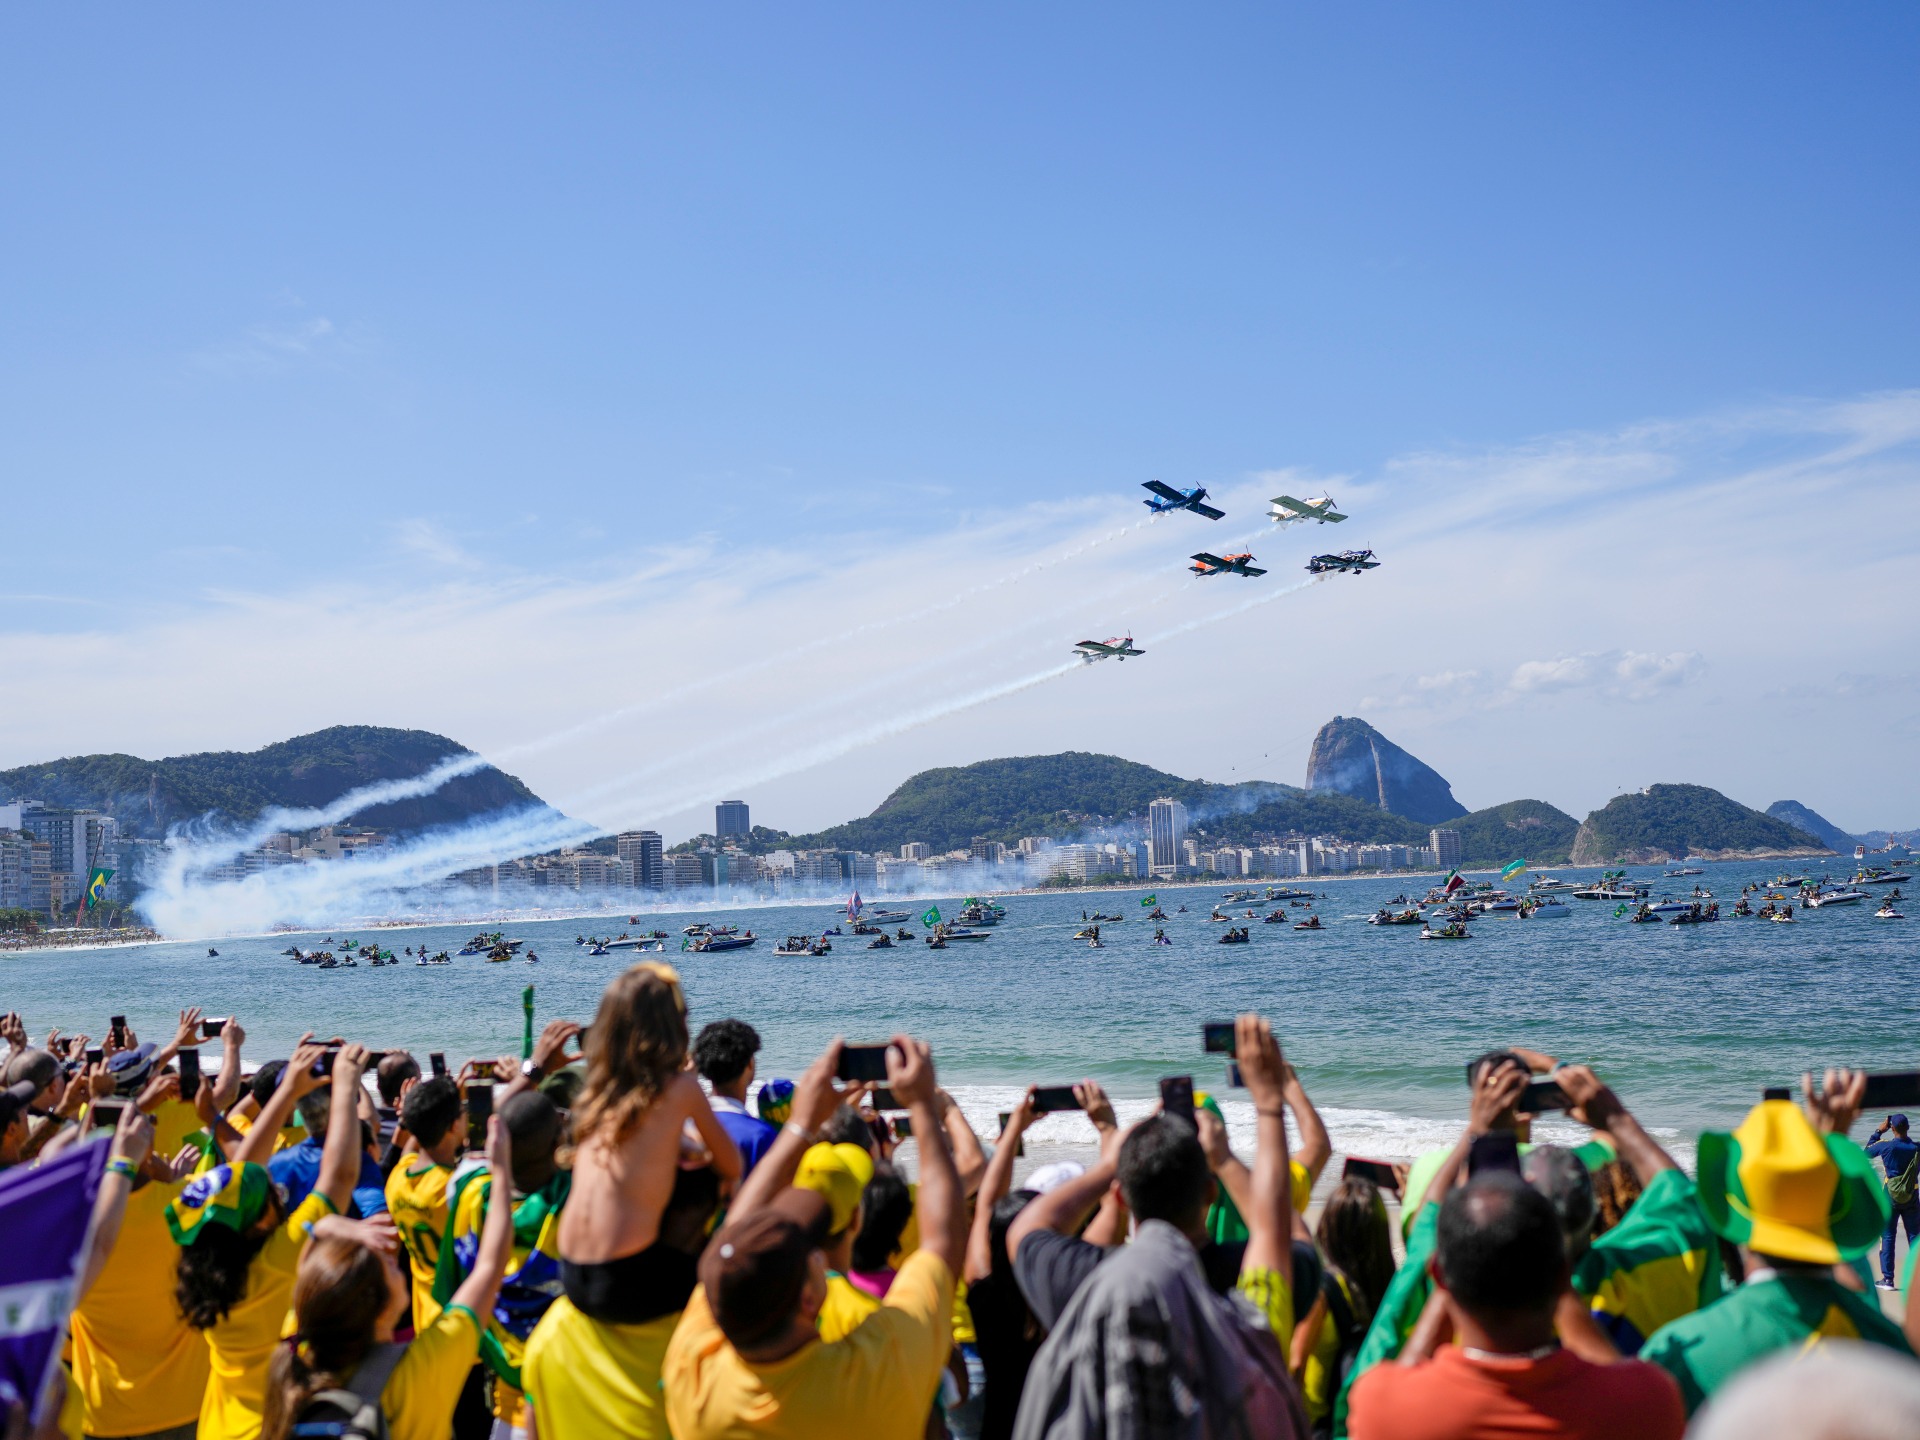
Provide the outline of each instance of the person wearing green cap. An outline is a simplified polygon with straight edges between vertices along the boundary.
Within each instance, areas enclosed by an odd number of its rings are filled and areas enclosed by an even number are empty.
[[[1783,1100],[1763,1100],[1733,1133],[1705,1132],[1699,1141],[1697,1182],[1700,1200],[1714,1232],[1739,1246],[1745,1269],[1743,1284],[1719,1301],[1663,1327],[1648,1340],[1640,1356],[1668,1370],[1678,1382],[1691,1414],[1734,1376],[1769,1355],[1838,1339],[1864,1342],[1911,1354],[1906,1337],[1872,1302],[1838,1282],[1834,1265],[1865,1254],[1879,1242],[1889,1207],[1868,1155],[1845,1134],[1859,1111],[1865,1075],[1829,1070],[1820,1094],[1805,1076],[1806,1112]]]

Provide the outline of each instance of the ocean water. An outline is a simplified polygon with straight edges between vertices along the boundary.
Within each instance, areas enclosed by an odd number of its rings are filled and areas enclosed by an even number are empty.
[[[778,938],[842,922],[828,905],[653,912],[631,928],[622,916],[487,925],[528,941],[540,964],[459,958],[451,966],[315,970],[279,954],[289,944],[315,949],[318,934],[220,940],[216,959],[203,941],[0,956],[0,1008],[21,1009],[36,1037],[54,1025],[101,1035],[111,1013],[125,1013],[143,1038],[163,1038],[183,1004],[244,1020],[249,1063],[284,1054],[302,1030],[463,1059],[519,1052],[522,986],[536,986],[537,1020],[591,1017],[601,989],[632,955],[588,956],[574,936],[660,928],[674,937],[689,920],[728,920],[761,937],[755,948],[711,957],[668,953],[683,975],[694,1023],[738,1015],[763,1035],[760,1076],[794,1075],[837,1033],[859,1043],[907,1031],[931,1042],[941,1078],[984,1135],[1024,1085],[1099,1079],[1129,1117],[1154,1103],[1159,1077],[1185,1073],[1222,1096],[1232,1130],[1251,1138],[1252,1109],[1225,1088],[1222,1058],[1201,1053],[1201,1023],[1251,1008],[1269,1016],[1343,1153],[1404,1158],[1455,1138],[1464,1115],[1464,1062],[1489,1047],[1518,1043],[1591,1064],[1688,1164],[1698,1130],[1734,1126],[1767,1085],[1794,1083],[1806,1067],[1920,1068],[1914,997],[1920,990],[1920,922],[1873,919],[1873,903],[1801,913],[1790,927],[1747,918],[1694,927],[1627,924],[1609,903],[1568,900],[1564,920],[1478,919],[1470,942],[1422,942],[1417,927],[1368,927],[1363,918],[1395,895],[1423,893],[1428,880],[1308,880],[1325,932],[1250,922],[1251,944],[1223,947],[1207,913],[1231,883],[1158,888],[1173,945],[1153,946],[1138,891],[1006,896],[1007,918],[984,943],[871,951],[849,934],[824,958],[773,957]],[[1744,883],[1781,873],[1779,864],[1713,864],[1697,879],[1664,880],[1658,867],[1633,871],[1662,895],[1705,885],[1729,908]],[[1047,1118],[1027,1140],[1032,1160],[1086,1153],[1093,1132],[1076,1114]],[[335,931],[390,946],[456,950],[475,925]],[[1104,950],[1072,939],[1085,909],[1128,915],[1103,929]],[[1544,1138],[1578,1133],[1565,1122],[1542,1126]],[[1578,882],[1595,871],[1553,871]]]

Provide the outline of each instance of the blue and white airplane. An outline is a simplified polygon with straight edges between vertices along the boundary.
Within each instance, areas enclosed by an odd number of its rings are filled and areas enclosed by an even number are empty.
[[[1182,492],[1157,480],[1144,483],[1142,488],[1148,488],[1159,499],[1149,499],[1143,502],[1157,514],[1185,508],[1213,520],[1223,518],[1224,512],[1203,503],[1208,493],[1204,487],[1196,487],[1188,492]]]

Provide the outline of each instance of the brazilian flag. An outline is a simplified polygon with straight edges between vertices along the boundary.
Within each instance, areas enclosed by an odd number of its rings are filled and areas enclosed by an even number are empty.
[[[1523,857],[1512,861],[1503,866],[1501,873],[1502,881],[1510,881],[1526,871],[1527,866]]]
[[[87,909],[105,902],[107,885],[115,873],[113,869],[95,868],[90,871],[90,877],[86,888],[85,901]]]
[[[1157,904],[1157,895],[1150,894],[1141,898],[1139,903],[1144,908],[1151,908]]]
[[[924,928],[931,928],[937,925],[941,919],[940,913],[937,908],[931,906],[921,917]]]

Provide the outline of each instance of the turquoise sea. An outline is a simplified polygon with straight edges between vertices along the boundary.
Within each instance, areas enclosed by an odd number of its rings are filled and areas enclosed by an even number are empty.
[[[1478,919],[1470,942],[1422,942],[1417,928],[1368,927],[1363,918],[1395,895],[1424,893],[1431,877],[1306,881],[1327,930],[1316,934],[1250,921],[1251,944],[1222,947],[1208,910],[1234,883],[1159,888],[1172,946],[1153,946],[1139,890],[1011,896],[991,940],[930,952],[922,944],[875,952],[849,934],[824,958],[775,958],[779,938],[845,921],[827,904],[652,912],[631,928],[624,916],[506,923],[541,956],[538,965],[460,957],[451,966],[315,970],[279,954],[290,943],[313,949],[320,935],[292,934],[204,943],[17,953],[0,958],[0,1007],[23,1010],[36,1037],[53,1025],[101,1034],[111,1013],[125,1013],[143,1038],[162,1038],[182,1004],[243,1018],[249,1063],[284,1053],[303,1029],[461,1059],[519,1051],[522,986],[535,984],[538,1018],[590,1018],[602,986],[632,955],[588,956],[574,936],[662,928],[677,953],[683,923],[724,919],[760,936],[755,948],[711,957],[668,953],[684,977],[695,1025],[731,1014],[755,1024],[764,1039],[760,1075],[793,1075],[835,1034],[866,1042],[904,1030],[931,1041],[941,1076],[985,1133],[1021,1085],[1098,1078],[1135,1114],[1151,1103],[1159,1076],[1191,1073],[1203,1089],[1224,1079],[1221,1060],[1201,1053],[1200,1023],[1252,1007],[1269,1016],[1345,1153],[1406,1157],[1458,1133],[1466,1059],[1497,1044],[1520,1043],[1592,1064],[1688,1161],[1698,1129],[1731,1127],[1769,1084],[1788,1084],[1810,1065],[1920,1068],[1914,996],[1920,989],[1920,920],[1875,920],[1872,904],[1801,913],[1791,927],[1748,918],[1690,927],[1627,924],[1608,902],[1565,901],[1574,913],[1560,920]],[[1706,886],[1729,908],[1744,883],[1781,874],[1781,862],[1709,865],[1698,879],[1663,879],[1659,867],[1632,871],[1660,896]],[[476,925],[334,931],[390,946],[456,950]],[[1051,1118],[1029,1143],[1039,1153],[1075,1151],[1092,1133],[1077,1116]],[[1098,951],[1070,938],[1093,909],[1126,913]],[[1251,1123],[1250,1110],[1229,1104],[1236,1131]],[[927,900],[880,902],[919,913]],[[1595,871],[1553,871],[1577,882]]]

